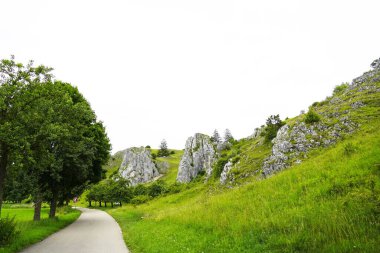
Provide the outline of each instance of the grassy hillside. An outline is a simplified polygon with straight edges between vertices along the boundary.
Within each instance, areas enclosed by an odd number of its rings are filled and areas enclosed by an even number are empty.
[[[259,181],[231,190],[200,184],[186,191],[161,198],[137,207],[130,206],[109,211],[121,225],[126,242],[133,252],[277,252],[376,252],[380,241],[380,136],[379,123],[378,119],[373,125],[354,137],[326,150],[317,150],[312,153],[313,157],[301,164],[279,173],[268,179]],[[349,151],[351,146],[356,147],[354,152]]]
[[[218,180],[210,180],[205,184],[200,180],[190,183],[178,193],[159,197],[145,204],[108,210],[121,226],[126,243],[133,252],[377,252],[380,244],[380,79],[378,75],[357,86],[350,87],[346,84],[336,87],[333,96],[327,97],[325,101],[313,103],[310,109],[317,114],[321,123],[331,132],[317,132],[324,138],[337,133],[329,130],[339,129],[343,118],[347,118],[356,128],[351,131],[340,130],[338,138],[332,144],[319,146],[302,155],[302,164],[289,163],[288,168],[265,179],[261,175],[261,167],[265,158],[271,153],[271,144],[264,142],[262,137],[248,138],[238,142],[223,156],[234,160],[235,165],[232,171],[234,182],[227,187],[220,185]],[[304,122],[308,114],[302,114],[285,122],[291,126]]]
[[[167,172],[159,179],[170,185],[171,184],[175,183],[178,172],[178,168],[181,158],[183,154],[183,150],[171,150],[169,151],[174,151],[174,153],[167,157],[158,157],[155,159],[159,162],[167,162],[169,165]],[[151,152],[157,154],[158,150],[152,149]]]

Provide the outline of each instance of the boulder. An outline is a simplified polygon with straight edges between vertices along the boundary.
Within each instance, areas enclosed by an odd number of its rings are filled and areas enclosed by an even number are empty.
[[[186,142],[184,153],[180,162],[179,168],[178,170],[177,181],[183,183],[188,183],[193,179],[201,172],[205,172],[207,178],[211,175],[212,171],[212,166],[217,158],[217,154],[216,149],[209,136],[197,133],[193,136],[188,138]]]
[[[135,185],[148,182],[152,180],[159,175],[158,170],[152,159],[151,155],[150,150],[143,147],[137,148],[136,147],[125,150],[123,161],[119,169],[119,172],[121,176],[127,179],[131,182],[131,185]]]

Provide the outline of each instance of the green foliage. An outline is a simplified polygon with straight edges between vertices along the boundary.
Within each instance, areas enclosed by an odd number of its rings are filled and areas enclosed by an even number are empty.
[[[379,163],[380,149],[380,131],[376,126],[349,141],[358,147],[356,156],[342,156],[341,152],[348,143],[340,143],[326,150],[317,150],[310,154],[310,159],[297,166],[281,172],[268,179],[255,181],[230,190],[225,190],[214,185],[201,182],[176,194],[172,194],[150,201],[149,205],[127,206],[121,209],[109,210],[110,214],[119,222],[129,248],[136,252],[176,252],[185,249],[189,252],[337,252],[377,252],[379,241],[378,235],[380,211],[380,186],[378,182],[379,168],[373,165]]]
[[[321,118],[320,117],[314,110],[310,109],[309,109],[308,113],[305,116],[305,123],[310,124],[314,123],[319,122]]]
[[[160,181],[156,181],[148,187],[148,192],[147,190],[148,195],[152,197],[153,198],[163,194],[167,192],[166,186],[164,182]]]
[[[133,195],[133,191],[129,186],[130,182],[122,177],[118,176],[113,177],[115,178],[105,180],[98,184],[92,186],[88,191],[86,196],[86,200],[91,204],[91,201],[95,201],[100,203],[102,202],[117,203],[121,204],[123,202],[128,203],[132,199]]]
[[[131,201],[131,204],[134,205],[138,205],[143,204],[149,201],[150,199],[151,201],[151,197],[147,195],[137,195],[139,196],[135,196]]]
[[[333,91],[333,94],[336,95],[341,93],[349,87],[349,84],[347,83],[342,83],[342,84],[335,87]]]
[[[271,115],[266,121],[266,125],[264,130],[263,133],[262,133],[265,138],[265,142],[269,142],[276,137],[278,131],[285,123],[280,119],[279,115]]]
[[[31,206],[27,207],[23,206],[12,208],[5,205],[3,211],[5,216],[14,217],[16,225],[17,237],[10,241],[10,243],[4,247],[0,247],[0,253],[11,253],[18,252],[30,245],[41,241],[48,236],[70,224],[76,220],[81,214],[78,210],[69,207],[59,208],[57,210],[57,219],[48,219],[49,209],[45,208],[42,209],[41,214],[42,220],[39,222],[34,222],[31,220],[33,216],[33,209]],[[2,226],[0,224],[0,231]]]
[[[11,218],[8,217],[4,218],[0,218],[0,247],[8,244],[20,233],[16,229],[15,217]]]
[[[214,165],[213,168],[213,174],[214,178],[219,178],[222,172],[224,167],[227,163],[229,159],[228,157],[220,157]]]
[[[163,140],[162,141],[160,145],[160,149],[158,150],[157,157],[165,157],[170,155],[169,149],[168,149],[166,140],[165,139]]]
[[[133,192],[134,196],[145,195],[149,194],[148,193],[148,190],[146,186],[142,184],[139,184],[133,188]]]
[[[221,142],[221,138],[217,130],[215,129],[210,139],[211,139],[211,141],[215,143],[219,143]]]
[[[21,203],[24,204],[28,204],[32,203],[33,199],[32,195],[29,195],[27,198],[22,200]]]
[[[344,145],[344,153],[346,156],[350,156],[356,152],[357,152],[358,148],[357,146],[350,142],[348,142],[348,143]]]

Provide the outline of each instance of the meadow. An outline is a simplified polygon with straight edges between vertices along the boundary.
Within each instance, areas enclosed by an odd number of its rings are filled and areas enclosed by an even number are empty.
[[[66,207],[58,208],[57,213],[57,217],[53,219],[48,219],[49,208],[42,208],[41,215],[41,221],[33,221],[33,208],[29,205],[16,205],[4,204],[4,207],[2,211],[2,217],[14,217],[17,225],[16,228],[19,232],[18,236],[12,240],[10,244],[5,247],[0,247],[0,253],[10,253],[17,252],[26,247],[42,240],[50,235],[75,221],[80,215],[80,211],[72,209],[71,207]]]
[[[232,189],[228,189],[213,181],[193,183],[192,187],[179,193],[160,197],[145,204],[135,206],[131,205],[120,208],[107,210],[118,222],[122,229],[125,241],[132,252],[377,252],[380,241],[380,160],[380,131],[378,126],[380,122],[376,120],[352,136],[327,149],[318,149],[311,152],[307,160],[264,180],[252,180]]]

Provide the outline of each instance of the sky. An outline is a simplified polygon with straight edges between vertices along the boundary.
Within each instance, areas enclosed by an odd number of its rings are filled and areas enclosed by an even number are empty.
[[[187,138],[199,132],[211,135],[216,128],[222,136],[227,127],[237,139],[251,135],[256,127],[262,126],[270,115],[279,114],[282,119],[296,116],[314,102],[329,96],[336,85],[347,82],[367,71],[371,62],[380,56],[379,12],[380,4],[378,0],[345,1],[335,0],[306,1],[202,0],[114,0],[100,1],[0,0],[0,58],[8,58],[14,54],[17,61],[25,63],[32,59],[38,64],[53,67],[56,79],[71,83],[78,88],[90,103],[99,120],[104,121],[114,152],[133,146],[147,146],[158,147],[162,139],[166,139],[169,148],[183,149]]]

